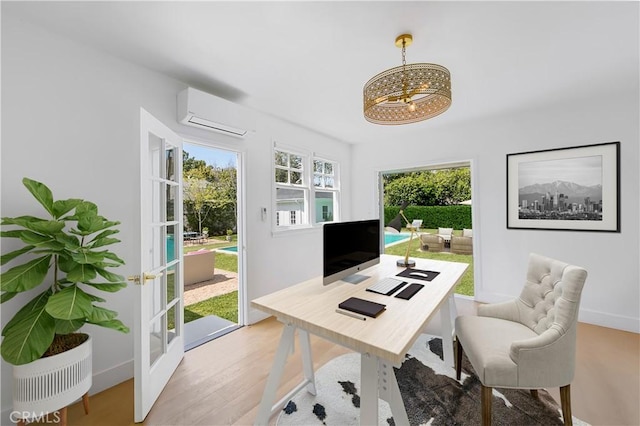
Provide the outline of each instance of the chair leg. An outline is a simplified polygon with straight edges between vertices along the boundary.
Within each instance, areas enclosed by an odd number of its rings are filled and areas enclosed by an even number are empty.
[[[88,392],[84,394],[82,398],[85,414],[89,414],[89,397]]]
[[[462,361],[463,349],[460,341],[458,337],[456,337],[456,361],[455,365],[456,369],[456,379],[460,381],[461,375],[461,365]]]
[[[481,395],[482,417],[482,426],[491,426],[492,397],[492,388],[481,385]]]
[[[560,387],[561,407],[565,426],[572,426],[571,400],[570,397],[570,385]]]
[[[538,399],[539,399],[538,390],[536,389],[531,389],[530,392],[533,398]]]

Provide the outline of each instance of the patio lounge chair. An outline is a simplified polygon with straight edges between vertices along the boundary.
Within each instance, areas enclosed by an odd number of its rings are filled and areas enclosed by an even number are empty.
[[[436,252],[440,252],[444,250],[444,240],[441,236],[434,234],[429,234],[425,233],[420,235],[420,242],[422,251]]]
[[[192,284],[205,281],[212,280],[215,272],[215,252],[203,248],[202,250],[191,252],[184,255],[184,285]]]
[[[451,238],[450,249],[451,253],[458,254],[463,254],[467,255],[473,253],[472,236],[472,229],[463,229],[462,236],[452,236]]]

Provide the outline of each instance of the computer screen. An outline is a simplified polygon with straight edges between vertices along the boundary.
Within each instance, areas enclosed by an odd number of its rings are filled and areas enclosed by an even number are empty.
[[[341,279],[355,284],[369,277],[356,273],[380,262],[380,223],[378,219],[361,221],[330,223],[323,225],[323,284],[326,285]]]

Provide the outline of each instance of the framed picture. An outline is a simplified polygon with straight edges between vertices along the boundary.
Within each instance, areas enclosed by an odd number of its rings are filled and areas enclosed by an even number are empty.
[[[507,154],[507,229],[533,229],[612,232],[620,232],[620,142],[598,144],[511,154]]]

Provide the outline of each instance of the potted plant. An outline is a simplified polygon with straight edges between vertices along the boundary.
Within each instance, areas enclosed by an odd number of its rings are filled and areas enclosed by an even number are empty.
[[[233,232],[231,229],[228,229],[226,232],[227,236],[226,234],[226,240],[230,242],[231,240],[232,242],[232,238]]]
[[[116,292],[127,286],[124,277],[108,270],[123,265],[125,261],[104,247],[120,242],[113,235],[119,232],[115,227],[121,222],[110,221],[99,215],[96,204],[80,199],[54,200],[51,190],[42,183],[24,177],[22,183],[47,212],[47,217],[22,216],[2,219],[2,238],[20,239],[26,246],[1,256],[1,266],[13,261],[13,266],[0,275],[1,303],[7,302],[19,293],[39,289],[37,295],[25,304],[6,324],[2,330],[3,339],[0,348],[2,358],[14,366],[14,411],[31,413],[36,416],[62,409],[82,396],[88,411],[87,393],[91,385],[91,337],[78,331],[83,325],[88,323],[128,333],[129,329],[116,317],[118,313],[98,305],[106,300],[97,295],[96,291]],[[7,225],[13,229],[4,230]]]

